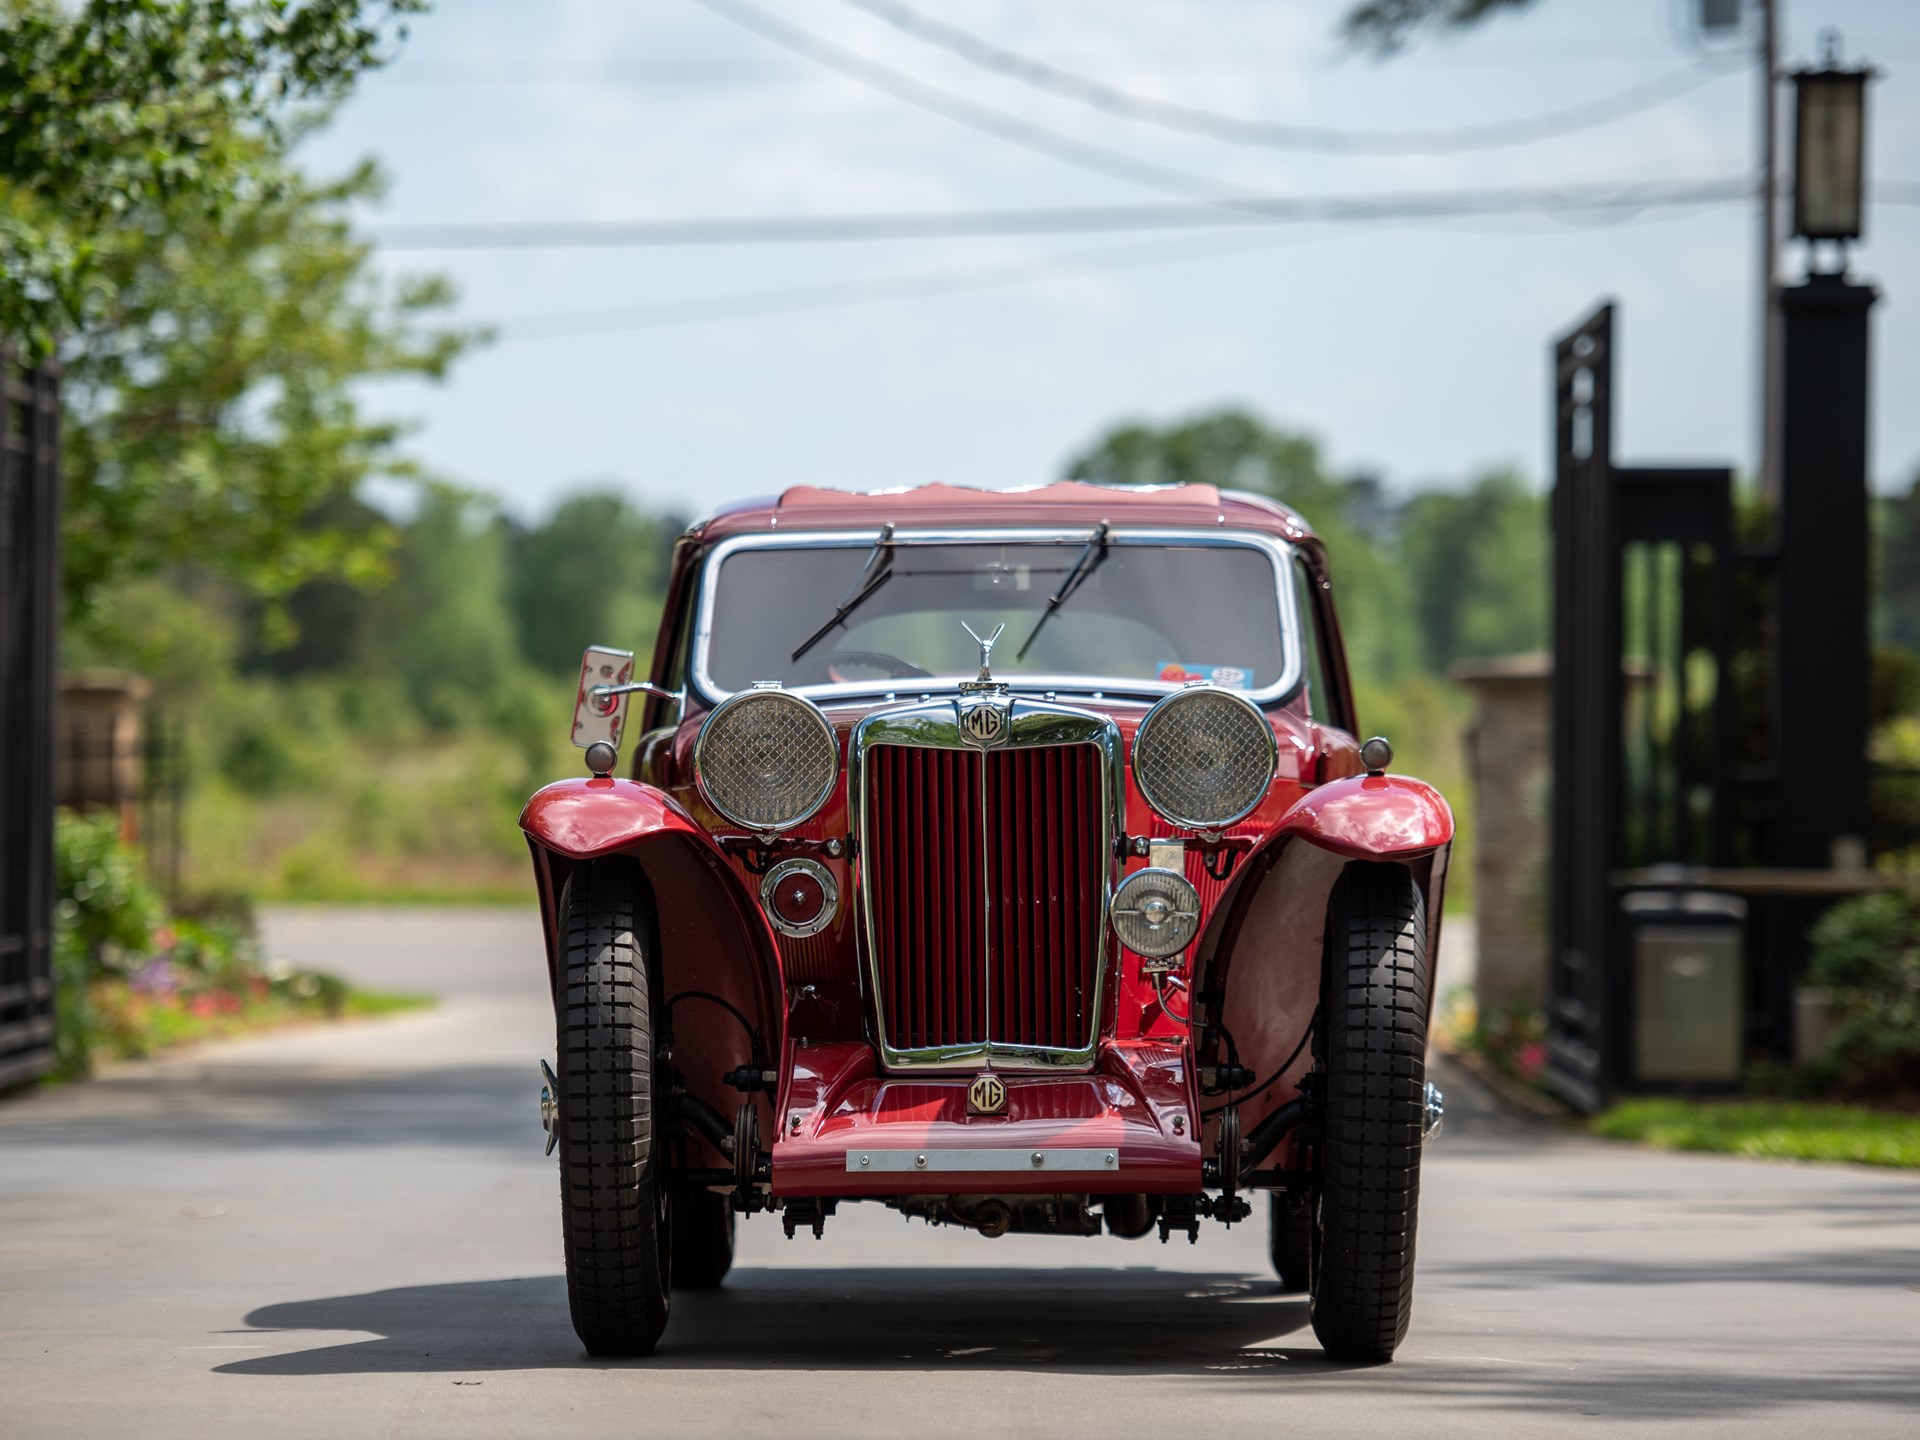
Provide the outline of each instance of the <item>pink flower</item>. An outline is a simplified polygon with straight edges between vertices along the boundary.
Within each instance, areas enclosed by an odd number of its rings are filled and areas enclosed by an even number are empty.
[[[1543,1068],[1547,1059],[1547,1049],[1540,1041],[1532,1041],[1520,1047],[1516,1059],[1517,1067],[1523,1077],[1529,1081],[1535,1079]]]

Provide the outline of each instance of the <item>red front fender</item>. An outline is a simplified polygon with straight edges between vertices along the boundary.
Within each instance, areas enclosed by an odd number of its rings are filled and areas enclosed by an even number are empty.
[[[1335,780],[1307,792],[1281,819],[1278,836],[1295,836],[1348,859],[1409,860],[1436,852],[1451,843],[1455,825],[1449,806],[1439,792],[1421,780],[1395,775],[1366,775]]]
[[[776,1065],[784,1047],[785,990],[775,938],[759,904],[707,833],[666,793],[631,780],[601,777],[563,780],[536,792],[521,814],[520,825],[532,849],[547,946],[550,983],[555,971],[556,922],[565,883],[575,865],[614,855],[631,857],[643,871],[656,902],[658,963],[668,1007],[673,1010],[674,1062],[687,1076],[688,1088],[728,1115],[740,1100],[719,1079],[728,1069],[750,1063]],[[742,1021],[749,1023],[759,1054],[750,1056],[749,1034]]]

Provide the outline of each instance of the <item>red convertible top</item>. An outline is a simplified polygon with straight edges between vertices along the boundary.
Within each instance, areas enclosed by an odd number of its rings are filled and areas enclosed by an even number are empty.
[[[940,483],[878,491],[855,492],[810,486],[793,486],[776,497],[760,497],[721,507],[688,532],[709,539],[781,528],[859,528],[892,522],[917,526],[945,524],[974,525],[1094,524],[1104,519],[1119,525],[1205,527],[1215,526],[1272,533],[1293,541],[1311,538],[1311,528],[1295,511],[1267,497],[1200,484],[1139,486],[1063,481],[1021,489],[993,490]]]

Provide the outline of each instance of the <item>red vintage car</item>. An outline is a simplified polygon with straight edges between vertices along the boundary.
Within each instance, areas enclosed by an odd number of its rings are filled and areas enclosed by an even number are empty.
[[[646,1354],[664,1331],[672,1289],[718,1285],[731,1264],[737,1216],[772,1212],[790,1237],[860,1200],[973,1231],[1166,1238],[1248,1218],[1251,1191],[1269,1192],[1271,1256],[1283,1286],[1307,1292],[1320,1343],[1343,1360],[1387,1360],[1408,1329],[1422,1147],[1442,1112],[1424,1063],[1452,815],[1435,789],[1391,773],[1385,740],[1360,741],[1322,545],[1299,516],[1274,501],[1199,485],[1129,488],[1063,483],[1003,493],[935,485],[865,495],[807,488],[721,510],[679,539],[654,653],[638,679],[630,652],[588,650],[573,722],[591,774],[544,787],[523,811],[548,942],[558,1048],[541,1101],[549,1151],[558,1144],[568,1285],[574,1327],[593,1355]],[[615,775],[631,695],[641,698],[626,779]]]

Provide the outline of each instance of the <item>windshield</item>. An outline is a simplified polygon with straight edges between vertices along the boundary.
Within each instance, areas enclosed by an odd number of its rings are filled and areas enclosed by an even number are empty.
[[[1275,698],[1292,683],[1295,653],[1283,599],[1284,546],[1251,538],[1193,540],[1083,535],[1056,540],[892,541],[877,553],[873,535],[826,543],[760,543],[723,547],[709,576],[700,676],[706,688],[727,694],[763,681],[850,693],[973,677],[980,653],[966,626],[984,635],[1005,624],[991,657],[996,679],[1150,691],[1198,679]],[[794,657],[844,607],[843,617]]]

